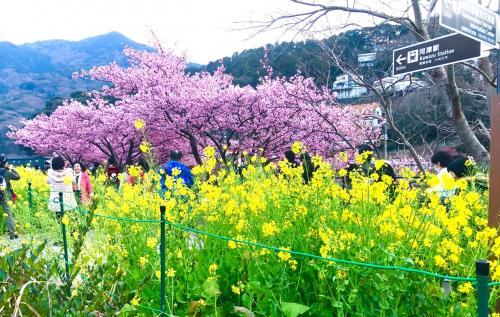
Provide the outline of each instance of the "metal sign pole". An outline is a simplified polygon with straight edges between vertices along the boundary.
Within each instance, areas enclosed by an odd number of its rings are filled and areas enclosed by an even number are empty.
[[[500,87],[499,83],[500,65],[500,49],[497,49],[497,77],[496,96],[491,97],[491,105],[490,109],[491,113],[490,121],[491,129],[490,156],[490,181],[489,202],[488,225],[493,228],[498,228],[500,225],[500,164],[499,160],[500,156]],[[500,1],[499,3],[499,12],[500,10]]]

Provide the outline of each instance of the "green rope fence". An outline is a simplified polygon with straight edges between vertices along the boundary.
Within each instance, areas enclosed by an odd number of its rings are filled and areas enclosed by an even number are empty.
[[[162,216],[160,220],[148,219],[138,219],[105,215],[93,213],[96,216],[115,221],[133,222],[140,223],[160,223],[163,229],[165,223],[172,227],[183,231],[190,232],[225,241],[232,241],[237,243],[274,251],[288,253],[293,255],[342,264],[366,267],[375,269],[392,270],[418,274],[450,281],[463,282],[471,282],[476,285],[479,293],[478,302],[478,316],[487,316],[489,292],[490,287],[500,286],[500,282],[488,282],[489,278],[489,264],[484,261],[476,261],[476,277],[467,277],[453,276],[436,273],[429,271],[406,267],[393,265],[384,265],[358,261],[354,261],[321,256],[305,252],[284,249],[255,242],[237,239],[212,233],[186,226],[182,224],[178,224],[165,220],[164,215],[165,209],[162,205],[161,210]],[[173,316],[166,313],[164,305],[162,304],[161,310],[142,305],[137,306],[151,311],[160,313],[163,316]],[[90,213],[81,206],[74,207],[67,206],[83,215]],[[53,202],[61,204],[61,211],[66,206],[59,198],[55,198]],[[32,195],[31,186],[28,187],[31,206]],[[165,243],[163,237],[161,249],[165,249]],[[165,295],[162,289],[161,299],[162,303]],[[482,274],[478,268],[478,264],[483,269]],[[163,257],[165,256],[163,251]]]
[[[439,274],[428,271],[404,267],[398,266],[389,266],[357,261],[344,260],[330,257],[324,257],[304,252],[289,250],[266,245],[259,243],[236,239],[211,233],[166,221],[166,223],[176,228],[191,232],[200,234],[218,239],[249,245],[278,252],[283,252],[295,255],[333,262],[350,265],[354,265],[379,269],[397,270],[425,275],[438,278],[456,281],[466,281],[473,282],[477,279],[470,277],[458,277]]]
[[[279,252],[321,260],[349,265],[362,266],[377,269],[396,270],[424,275],[436,278],[445,279],[452,281],[463,282],[476,282],[476,277],[465,277],[445,275],[424,270],[400,266],[384,265],[366,262],[346,260],[330,257],[325,257],[305,252],[284,249],[255,242],[233,238],[212,233],[175,223],[165,220],[165,223],[171,226],[182,230],[199,234],[218,239],[247,245]],[[147,219],[139,219],[123,217],[118,217],[94,213],[95,216],[117,221],[144,223],[161,223],[161,220]],[[73,209],[83,215],[89,212],[80,206]],[[490,286],[499,286],[500,282],[494,282],[487,284]],[[53,201],[58,202],[56,197]]]

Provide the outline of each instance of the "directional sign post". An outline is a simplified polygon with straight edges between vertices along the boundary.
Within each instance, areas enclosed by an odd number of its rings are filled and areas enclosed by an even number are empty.
[[[429,69],[479,57],[481,54],[481,47],[480,42],[474,40],[460,34],[452,34],[397,49],[393,51],[393,75],[399,75]]]
[[[490,181],[489,204],[489,212],[488,223],[491,228],[498,228],[500,225],[500,164],[494,160],[500,158],[500,96],[493,96],[491,104],[491,133],[490,156]]]
[[[472,2],[469,0],[442,0],[440,19],[440,24],[447,28],[484,43],[492,47],[497,47],[497,42],[496,38],[497,34],[497,14],[481,5],[476,2]]]

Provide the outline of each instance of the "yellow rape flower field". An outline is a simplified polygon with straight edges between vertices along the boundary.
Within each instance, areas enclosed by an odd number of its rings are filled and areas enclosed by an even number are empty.
[[[174,189],[161,198],[157,190],[160,175],[151,170],[137,185],[125,184],[118,189],[108,184],[104,173],[92,178],[95,193],[93,205],[66,212],[64,220],[67,232],[70,276],[65,276],[61,224],[47,208],[48,190],[43,173],[27,168],[17,168],[23,180],[12,184],[19,197],[13,207],[18,231],[23,238],[19,246],[3,239],[0,245],[0,315],[8,315],[21,310],[25,315],[56,316],[156,316],[160,314],[160,205],[166,206],[166,312],[177,316],[476,316],[475,260],[489,260],[491,281],[500,281],[500,241],[498,230],[487,227],[487,192],[475,186],[474,182],[447,180],[445,186],[461,190],[444,201],[426,189],[436,181],[430,176],[418,178],[409,170],[404,171],[405,179],[394,180],[384,175],[365,176],[351,172],[352,182],[347,188],[341,181],[348,171],[336,169],[319,157],[312,159],[317,169],[310,184],[303,184],[302,168],[293,168],[283,161],[271,163],[257,156],[249,157],[250,164],[240,171],[229,164],[223,165],[208,148],[205,164],[194,168],[195,186],[187,189],[178,181],[167,178],[167,187]],[[491,286],[490,307],[493,311],[499,292],[499,286]],[[31,208],[27,188],[29,181],[32,187]],[[130,174],[139,175],[139,167],[132,167]]]

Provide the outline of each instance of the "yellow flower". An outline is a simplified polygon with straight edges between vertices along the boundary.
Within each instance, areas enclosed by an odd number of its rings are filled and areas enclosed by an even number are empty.
[[[149,248],[154,249],[156,247],[157,243],[157,239],[153,237],[148,237],[146,243]]]
[[[71,292],[71,297],[74,297],[78,295],[78,291],[75,289],[74,288]]]
[[[144,268],[145,264],[149,261],[148,260],[146,257],[142,257],[142,255],[139,259],[140,267],[143,268]]]
[[[155,274],[156,278],[160,279],[161,277],[161,272],[160,271],[156,271]]]
[[[216,272],[218,268],[218,265],[214,263],[213,265],[212,263],[209,267],[209,273],[212,275],[214,275]]]
[[[32,226],[28,223],[27,223],[23,226],[27,229],[28,229]]]
[[[61,220],[61,223],[65,225],[69,225],[69,219],[67,215],[64,215]]]
[[[172,176],[174,176],[174,177],[179,175],[181,174],[181,170],[178,168],[173,168],[172,171]]]
[[[288,262],[290,266],[290,267],[292,270],[296,270],[297,268],[297,261],[293,259],[292,260],[288,260],[290,261]]]
[[[376,160],[375,163],[375,169],[378,170],[381,168],[385,165],[385,161],[381,160]]]
[[[140,168],[136,166],[130,166],[129,171],[128,171],[130,176],[134,177],[138,177],[140,174]]]
[[[278,229],[275,221],[272,221],[268,223],[264,223],[262,226],[262,231],[264,236],[272,236],[279,231],[278,230]]]
[[[356,163],[360,165],[367,161],[369,157],[373,156],[373,152],[371,151],[366,151],[361,154],[357,155],[355,158]]]
[[[134,127],[138,130],[140,130],[144,129],[145,125],[145,124],[144,120],[140,119],[136,119],[134,122]]]
[[[139,147],[141,151],[141,152],[145,153],[149,153],[150,151],[150,146],[149,142],[145,141],[143,141],[140,145]]]
[[[206,157],[211,158],[213,158],[215,155],[215,148],[211,146],[206,146],[208,147],[205,147],[203,151]]]
[[[233,285],[231,287],[233,293],[237,295],[240,295],[241,291],[240,287]]]
[[[290,260],[291,258],[291,254],[287,252],[281,251],[279,251],[278,254],[278,256],[281,260],[286,261]],[[291,250],[288,248],[283,248],[283,247],[280,249],[287,250]]]
[[[455,189],[456,182],[455,181],[451,175],[450,173],[445,173],[442,177],[441,179],[443,183],[443,185],[446,190],[450,190]]]
[[[346,162],[348,161],[348,156],[346,152],[340,152],[338,156],[339,160],[345,163]]]
[[[172,268],[171,268],[169,269],[168,269],[167,273],[167,277],[171,278],[175,277],[176,272],[177,271]]]
[[[337,273],[337,277],[340,279],[345,279],[347,276],[347,272],[342,270],[338,270]]]
[[[291,149],[295,154],[298,154],[304,151],[305,151],[305,147],[301,142],[297,141],[292,144]]]
[[[434,258],[436,265],[443,268],[446,267],[446,262],[442,256],[438,255],[437,254]]]
[[[137,306],[139,305],[139,301],[140,299],[136,297],[138,296],[133,296],[135,297],[131,300],[131,305],[133,306]]]
[[[345,177],[347,174],[347,170],[343,169],[341,169],[338,171],[338,175],[341,177]]]
[[[473,292],[474,288],[471,283],[467,282],[468,283],[464,283],[460,285],[459,284],[458,291],[464,294],[469,294],[472,290]]]
[[[236,249],[237,247],[236,243],[234,242],[236,241],[231,240],[229,241],[228,242],[228,247],[231,249]]]

